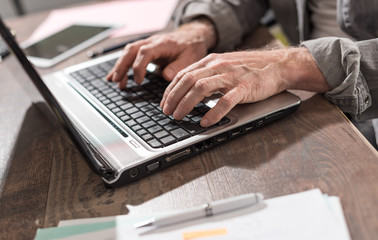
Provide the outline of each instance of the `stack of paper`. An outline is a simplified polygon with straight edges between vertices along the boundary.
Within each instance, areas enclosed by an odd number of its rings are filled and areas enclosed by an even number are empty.
[[[139,216],[131,216],[127,215],[103,218],[83,219],[62,221],[57,228],[39,229],[35,239],[89,239],[149,239],[165,240],[176,239],[188,240],[195,239],[204,240],[213,239],[217,240],[226,239],[288,239],[292,240],[329,239],[350,239],[340,203],[339,198],[323,195],[319,189],[307,191],[266,200],[258,208],[254,207],[246,208],[236,211],[161,228],[134,229],[134,224],[152,217],[161,216],[170,213],[162,213]]]

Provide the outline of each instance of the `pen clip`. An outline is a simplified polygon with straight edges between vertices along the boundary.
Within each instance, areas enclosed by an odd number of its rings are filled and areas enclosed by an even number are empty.
[[[202,206],[204,209],[206,216],[207,217],[209,217],[213,215],[213,212],[212,207],[210,203],[205,203],[207,204],[203,204]]]

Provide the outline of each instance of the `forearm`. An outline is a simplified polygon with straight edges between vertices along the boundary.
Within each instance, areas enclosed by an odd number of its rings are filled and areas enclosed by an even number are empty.
[[[302,90],[323,93],[327,92],[331,89],[329,85],[316,63],[315,60],[309,51],[306,48],[300,47],[298,48],[294,48],[279,50],[283,52],[282,57],[282,70],[285,77],[282,79],[286,80],[285,87],[286,90],[291,89]]]

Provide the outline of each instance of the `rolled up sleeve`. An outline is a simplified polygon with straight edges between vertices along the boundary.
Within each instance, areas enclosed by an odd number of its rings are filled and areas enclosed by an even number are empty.
[[[213,22],[217,32],[217,44],[213,51],[220,52],[234,50],[237,45],[241,43],[242,39],[245,34],[254,30],[259,25],[261,17],[264,15],[268,8],[268,1],[262,0],[197,0],[195,1],[188,1],[183,7],[182,15],[180,17],[180,24],[185,23],[190,21],[197,17],[204,16]]]
[[[324,97],[339,107],[344,112],[349,114],[358,121],[376,117],[378,117],[378,94],[377,90],[378,78],[378,61],[377,57],[378,51],[378,39],[374,39],[366,41],[354,42],[345,38],[339,38],[327,37],[303,42],[301,45],[305,47],[310,51],[323,75],[332,89],[328,92],[324,94]]]

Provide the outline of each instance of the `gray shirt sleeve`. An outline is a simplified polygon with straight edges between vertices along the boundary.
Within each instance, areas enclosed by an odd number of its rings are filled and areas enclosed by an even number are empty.
[[[301,45],[307,48],[313,56],[325,78],[332,89],[323,96],[339,107],[344,112],[349,113],[352,117],[358,121],[378,117],[378,38],[364,41],[354,42],[345,38],[341,38],[327,37],[303,42]]]
[[[241,43],[242,39],[245,34],[254,30],[259,25],[261,17],[263,16],[269,7],[269,1],[263,0],[193,0],[186,3],[183,8],[183,12],[180,18],[182,23],[188,22],[199,16],[204,16],[210,19],[214,23],[217,33],[217,43],[213,51],[220,52],[234,50],[237,45]]]

